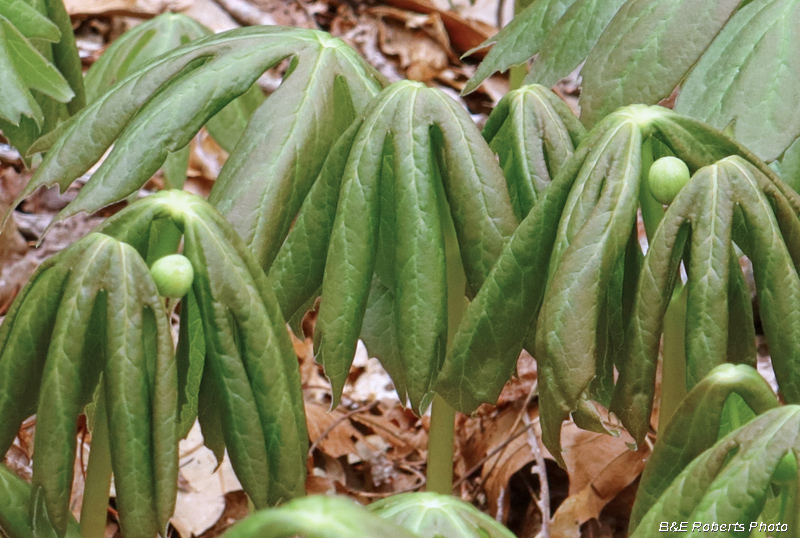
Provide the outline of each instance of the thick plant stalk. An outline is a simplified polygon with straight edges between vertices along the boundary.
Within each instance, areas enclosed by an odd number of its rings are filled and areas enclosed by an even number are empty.
[[[101,383],[95,409],[90,456],[87,471],[80,522],[82,538],[103,538],[106,526],[110,484],[112,472],[106,408],[105,403],[105,391]]]
[[[662,369],[661,398],[659,413],[659,431],[663,431],[683,399],[687,395],[686,382],[685,329],[688,287],[679,285],[674,292],[664,318],[663,348],[662,355],[663,364]]]
[[[429,441],[426,490],[432,492],[450,495],[453,489],[453,467],[454,445],[455,409],[437,394],[432,401]],[[468,304],[464,296],[467,283],[456,234],[448,205],[443,191],[437,193],[439,214],[442,220],[445,243],[445,259],[447,270],[448,318],[447,347],[449,348]]]
[[[426,491],[442,494],[452,494],[453,453],[455,409],[448,404],[441,396],[436,395],[432,404],[428,451]]]

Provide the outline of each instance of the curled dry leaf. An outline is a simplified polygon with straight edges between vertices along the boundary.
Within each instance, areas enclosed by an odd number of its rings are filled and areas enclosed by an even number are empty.
[[[642,472],[650,452],[649,446],[643,443],[636,451],[629,450],[628,445],[633,439],[622,437],[615,437],[581,430],[571,423],[562,432],[565,448],[564,456],[570,480],[569,496],[559,507],[553,517],[550,529],[552,535],[564,538],[577,538],[581,537],[580,526],[591,519],[598,518],[602,509],[635,480]]]

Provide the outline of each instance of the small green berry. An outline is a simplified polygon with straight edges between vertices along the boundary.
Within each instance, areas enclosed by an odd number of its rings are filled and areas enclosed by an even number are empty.
[[[654,162],[650,168],[648,176],[648,183],[650,191],[654,198],[659,202],[665,205],[671,204],[675,197],[680,190],[690,179],[690,173],[686,164],[681,160],[675,157],[667,156],[659,159]]]
[[[194,276],[194,271],[191,263],[185,256],[178,254],[174,254],[160,258],[154,263],[150,269],[150,273],[156,285],[159,295],[175,299],[183,297],[190,289]]]

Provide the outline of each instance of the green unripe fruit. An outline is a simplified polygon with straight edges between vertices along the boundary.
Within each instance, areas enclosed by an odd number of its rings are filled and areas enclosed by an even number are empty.
[[[159,259],[150,267],[150,273],[156,285],[159,295],[175,299],[183,297],[189,290],[193,281],[194,275],[194,271],[191,263],[185,256],[178,254],[172,254]]]
[[[654,198],[662,204],[667,205],[671,203],[679,191],[690,180],[690,173],[686,164],[681,160],[675,157],[667,156],[659,159],[654,162],[650,168],[648,176],[648,183],[650,191]]]
[[[773,474],[772,481],[777,484],[782,485],[798,481],[798,465],[797,460],[792,452],[790,450],[780,461]]]

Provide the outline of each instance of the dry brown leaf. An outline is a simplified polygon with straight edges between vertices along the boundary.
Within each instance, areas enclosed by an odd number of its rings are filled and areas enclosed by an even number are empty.
[[[602,509],[637,478],[644,468],[649,452],[649,447],[643,443],[637,451],[630,450],[627,444],[633,440],[625,437],[616,437],[580,430],[573,424],[568,424],[562,432],[562,441],[565,448],[564,457],[570,479],[569,495],[555,513],[551,525],[551,534],[565,538],[580,538],[580,525],[590,520],[598,517]]]
[[[187,438],[180,443],[180,483],[174,515],[170,521],[182,537],[187,538],[200,535],[217,523],[226,508],[225,493],[242,490],[226,455],[219,467],[216,458],[212,452],[202,445],[203,439],[198,423],[195,423]]]
[[[329,412],[326,406],[313,402],[307,402],[305,407],[309,436],[312,445],[331,457],[336,458],[356,453],[356,442],[363,437],[353,426],[348,416],[338,409]]]
[[[425,82],[431,81],[447,68],[449,60],[454,59],[444,27],[438,15],[415,15],[407,11],[384,7],[376,7],[368,11],[379,18],[378,33],[380,47],[385,54],[398,57],[400,65],[406,72],[407,79]]]
[[[449,39],[456,51],[462,54],[476,47],[497,32],[496,28],[490,25],[476,21],[467,20],[448,10],[442,10],[428,0],[385,0],[386,4],[399,8],[425,14],[435,14],[440,17],[442,22],[448,33]],[[479,59],[485,55],[485,51],[477,51],[474,56]]]

